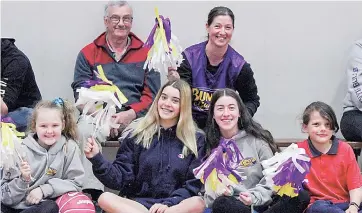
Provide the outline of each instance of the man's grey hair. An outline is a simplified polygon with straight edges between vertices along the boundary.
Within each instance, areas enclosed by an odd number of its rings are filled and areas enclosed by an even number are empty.
[[[108,9],[109,7],[118,6],[118,7],[127,6],[132,10],[133,10],[130,4],[126,1],[118,1],[118,0],[116,1],[112,0],[114,1],[110,1],[105,5],[104,16],[104,17],[108,16]]]

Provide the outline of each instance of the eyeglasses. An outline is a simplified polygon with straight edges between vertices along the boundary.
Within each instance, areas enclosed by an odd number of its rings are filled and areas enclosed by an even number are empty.
[[[113,15],[109,17],[109,18],[113,24],[118,24],[120,21],[122,17],[122,22],[126,24],[128,24],[132,22],[133,21],[133,17],[131,16],[127,16],[129,15],[121,17],[117,15]]]

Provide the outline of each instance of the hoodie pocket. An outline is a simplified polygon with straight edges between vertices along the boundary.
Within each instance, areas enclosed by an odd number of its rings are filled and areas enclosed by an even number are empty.
[[[155,187],[155,196],[158,197],[169,197],[171,194],[175,189],[175,183],[169,182],[165,182],[167,183],[160,184]]]
[[[137,197],[143,197],[148,196],[150,195],[150,191],[151,191],[148,183],[144,182],[143,181],[142,186],[139,192],[137,193],[136,194]]]

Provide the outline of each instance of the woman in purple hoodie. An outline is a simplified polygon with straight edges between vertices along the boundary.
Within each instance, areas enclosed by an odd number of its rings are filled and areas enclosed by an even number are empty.
[[[209,13],[206,28],[208,35],[208,40],[191,46],[185,49],[183,56],[184,60],[176,71],[172,68],[170,68],[168,79],[180,78],[188,82],[192,88],[193,100],[192,106],[193,110],[193,117],[199,128],[204,129],[207,125],[206,121],[212,96],[217,89],[229,88],[238,91],[238,94],[245,104],[250,115],[253,116],[260,104],[257,87],[255,81],[253,72],[249,63],[245,61],[244,57],[231,47],[230,42],[233,34],[234,28],[235,17],[232,11],[226,7],[221,6],[213,8]]]
[[[204,135],[198,132],[191,115],[191,91],[189,85],[182,80],[167,82],[159,91],[146,116],[130,124],[128,136],[123,139],[114,162],[108,162],[99,151],[98,146],[91,137],[84,150],[86,157],[92,162],[94,175],[107,187],[121,192],[119,196],[106,192],[101,195],[98,201],[101,208],[110,213],[140,213],[203,212],[204,203],[201,198],[197,196],[202,186],[201,182],[194,177],[193,169],[200,165],[205,153],[204,143],[205,139]]]

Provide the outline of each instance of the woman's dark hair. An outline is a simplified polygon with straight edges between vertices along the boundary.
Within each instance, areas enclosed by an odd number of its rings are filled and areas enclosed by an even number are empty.
[[[273,153],[274,153],[280,150],[274,141],[273,137],[269,131],[262,128],[262,127],[258,122],[254,121],[240,97],[234,90],[227,88],[221,89],[216,91],[213,95],[211,101],[209,109],[209,114],[206,123],[210,125],[206,128],[207,146],[207,152],[210,153],[212,149],[218,146],[221,135],[219,127],[216,122],[213,121],[215,104],[219,98],[225,96],[229,96],[235,99],[238,105],[239,111],[240,116],[238,120],[238,128],[255,137],[259,139],[263,140],[268,143]]]
[[[302,118],[302,121],[304,125],[308,125],[308,124],[310,120],[310,115],[315,111],[319,112],[321,116],[322,117],[330,122],[330,129],[334,131],[335,133],[338,132],[339,128],[339,127],[335,113],[331,107],[327,104],[323,102],[317,101],[318,102],[314,102],[308,105],[304,111]]]
[[[215,7],[209,12],[208,17],[207,23],[209,27],[211,25],[215,18],[216,17],[222,15],[226,15],[230,16],[232,20],[233,28],[234,28],[235,17],[233,13],[229,8],[222,6],[217,6],[219,7]]]

